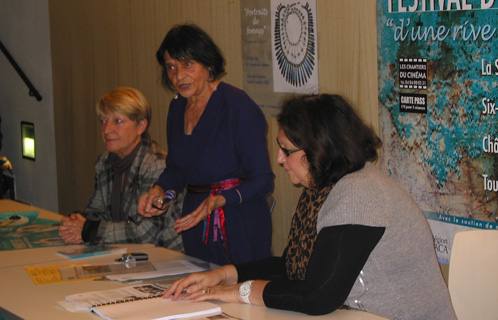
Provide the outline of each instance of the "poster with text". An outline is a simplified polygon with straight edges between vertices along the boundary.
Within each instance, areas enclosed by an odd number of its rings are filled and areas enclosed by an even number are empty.
[[[380,134],[383,144],[381,168],[408,191],[425,213],[433,232],[436,251],[440,262],[448,264],[454,235],[458,231],[471,228],[488,229],[498,229],[497,211],[498,207],[498,109],[496,105],[498,93],[498,1],[490,0],[415,0],[411,1],[377,0],[378,59]]]
[[[243,81],[243,89],[261,108],[266,116],[276,115],[279,111],[279,101],[284,97],[274,93],[273,86],[272,56],[271,43],[271,33],[270,0],[241,0],[241,23],[242,45]]]
[[[243,79],[243,88],[258,104],[266,115],[278,115],[280,102],[290,93],[318,93],[318,72],[316,22],[316,4],[315,0],[302,2],[293,1],[253,0],[241,0],[241,23],[242,45]]]

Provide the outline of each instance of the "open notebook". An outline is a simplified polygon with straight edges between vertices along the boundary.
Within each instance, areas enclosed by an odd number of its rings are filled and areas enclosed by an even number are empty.
[[[123,320],[135,320],[154,319],[158,320],[177,319],[211,314],[213,315],[221,313],[221,308],[213,303],[207,302],[195,302],[178,300],[174,301],[170,299],[165,299],[161,297],[124,303],[100,306],[92,308],[92,311],[104,319]]]
[[[110,290],[88,292],[67,296],[63,302],[58,303],[69,311],[81,311],[83,310],[92,311],[104,319],[129,320],[161,319],[163,320],[184,318],[205,315],[212,315],[221,313],[221,307],[209,302],[174,301],[170,299],[165,299],[159,294],[167,288],[158,284],[153,283],[151,284],[138,284]]]

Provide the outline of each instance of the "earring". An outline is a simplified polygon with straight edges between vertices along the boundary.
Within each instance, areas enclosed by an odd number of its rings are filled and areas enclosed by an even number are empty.
[[[174,99],[177,99],[178,98],[178,94],[175,94]]]

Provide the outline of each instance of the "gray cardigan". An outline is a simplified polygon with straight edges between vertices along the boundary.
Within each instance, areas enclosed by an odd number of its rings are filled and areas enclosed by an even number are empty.
[[[409,195],[395,182],[379,170],[370,162],[363,169],[345,176],[335,185],[322,207],[318,216],[317,231],[329,226],[352,224],[386,227],[386,231],[380,241],[372,252],[344,304],[392,319],[450,320],[456,318],[447,288],[441,273],[435,253],[432,234],[427,221],[421,210]]]

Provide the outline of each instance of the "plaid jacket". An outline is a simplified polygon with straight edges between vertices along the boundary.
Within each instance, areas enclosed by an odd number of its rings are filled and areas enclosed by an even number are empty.
[[[113,172],[107,160],[109,153],[105,153],[98,158],[95,164],[96,175],[94,192],[83,214],[88,220],[99,221],[97,235],[90,241],[94,243],[150,243],[183,252],[183,246],[180,235],[176,233],[173,227],[175,220],[181,216],[184,193],[179,194],[174,204],[162,215],[150,218],[145,218],[137,213],[137,208],[139,197],[151,189],[165,167],[165,152],[159,148],[157,144],[147,139],[144,139],[136,157],[124,182],[123,188],[124,192],[123,196],[124,202],[123,207],[127,217],[126,221],[116,222],[111,221],[111,200]]]

